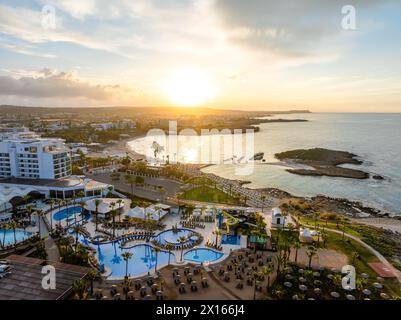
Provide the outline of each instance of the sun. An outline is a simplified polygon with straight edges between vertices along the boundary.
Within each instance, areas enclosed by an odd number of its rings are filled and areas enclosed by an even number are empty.
[[[206,73],[199,69],[193,68],[186,68],[188,69],[183,69],[176,72],[167,80],[164,86],[165,95],[176,105],[183,106],[198,106],[205,103],[214,97],[216,90]]]

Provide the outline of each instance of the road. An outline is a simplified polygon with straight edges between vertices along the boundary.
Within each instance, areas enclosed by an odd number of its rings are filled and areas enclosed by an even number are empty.
[[[162,186],[165,190],[164,194],[159,191],[139,186],[134,186],[133,190],[135,195],[157,201],[166,197],[174,197],[176,193],[180,191],[182,184],[176,181],[165,178],[156,178],[144,177],[145,183],[154,186]],[[125,182],[123,174],[121,176],[120,180],[114,181],[110,178],[110,173],[98,173],[96,174],[86,174],[87,177],[104,183],[110,184],[115,186],[115,188],[126,192],[131,192],[131,186]]]

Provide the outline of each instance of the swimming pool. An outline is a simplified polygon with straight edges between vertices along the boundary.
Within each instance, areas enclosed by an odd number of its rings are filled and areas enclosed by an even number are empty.
[[[65,208],[61,210],[54,213],[53,218],[55,221],[61,221],[72,217],[76,214],[78,219],[78,215],[82,212],[82,208],[80,207],[68,207],[70,208]]]
[[[177,244],[181,243],[177,240],[181,237],[187,237],[194,233],[193,230],[181,228],[183,229],[178,229],[176,232],[172,229],[167,230],[162,232],[157,235],[157,240],[161,245],[169,243],[176,244]]]
[[[239,235],[230,235],[224,234],[222,237],[222,244],[235,245],[240,245],[241,241],[241,236]]]
[[[184,254],[184,259],[188,261],[199,262],[197,263],[206,262],[211,262],[219,259],[225,254],[206,248],[200,248],[198,249],[193,249],[189,251]]]
[[[100,264],[110,268],[111,272],[110,276],[115,277],[125,277],[125,272],[126,264],[121,255],[122,253],[127,251],[133,253],[133,255],[128,263],[128,272],[129,276],[133,277],[148,273],[154,273],[156,262],[156,254],[152,246],[143,244],[138,245],[128,248],[120,248],[120,245],[116,241],[104,244],[96,245],[90,244],[97,252],[97,258]],[[157,255],[157,267],[158,269],[168,264],[169,256],[170,254],[170,262],[175,262],[175,256],[172,252],[171,254],[165,251],[160,251]]]
[[[14,231],[12,230],[8,230],[0,229],[0,238],[1,244],[6,246],[11,245],[15,243],[14,238]],[[17,243],[22,241],[32,236],[32,232],[23,231],[25,230],[16,229],[15,232],[15,236]]]

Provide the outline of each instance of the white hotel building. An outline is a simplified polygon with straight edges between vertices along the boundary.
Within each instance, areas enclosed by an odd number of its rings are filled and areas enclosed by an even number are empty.
[[[71,155],[70,151],[65,145],[63,139],[53,139],[41,138],[37,135],[24,128],[22,129],[12,129],[0,131],[0,178],[12,177],[21,178],[46,179],[60,179],[71,175]]]
[[[6,211],[10,206],[10,201],[17,197],[22,197],[33,192],[41,194],[47,198],[60,199],[70,199],[79,194],[83,193],[85,198],[104,196],[113,188],[113,186],[86,178],[83,176],[72,176],[71,152],[62,139],[51,138],[43,138],[25,128],[12,129],[8,128],[0,128],[0,213]]]

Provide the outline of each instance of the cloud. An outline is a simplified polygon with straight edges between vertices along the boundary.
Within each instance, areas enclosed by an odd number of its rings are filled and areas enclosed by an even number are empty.
[[[304,57],[313,56],[320,52],[323,47],[327,52],[340,45],[335,41],[337,36],[345,33],[340,24],[344,16],[340,9],[347,3],[356,6],[357,18],[361,17],[363,11],[368,10],[380,2],[373,0],[354,0],[346,3],[342,0],[304,0],[290,1],[286,0],[278,1],[254,0],[215,0],[215,9],[227,31],[229,40],[241,45],[287,57]]]
[[[43,98],[86,98],[92,100],[109,100],[119,95],[130,91],[117,85],[94,85],[87,82],[80,81],[74,72],[59,72],[55,70],[46,68],[28,76],[24,76],[17,78],[9,76],[0,76],[0,95],[4,95],[24,97]]]

